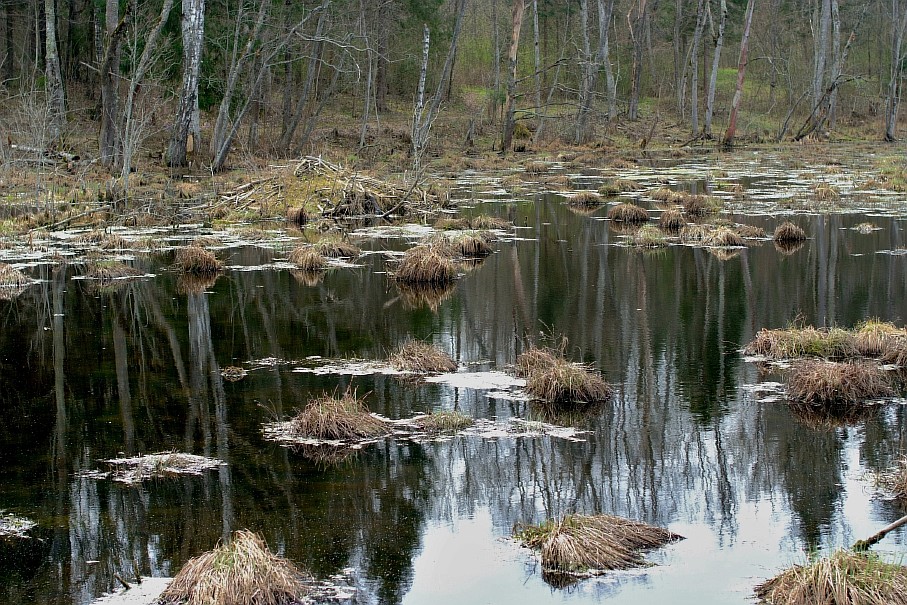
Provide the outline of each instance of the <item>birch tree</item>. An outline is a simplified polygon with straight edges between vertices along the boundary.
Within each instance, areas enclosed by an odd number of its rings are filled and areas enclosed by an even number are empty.
[[[748,0],[744,18],[744,26],[740,46],[740,52],[738,62],[737,78],[735,92],[732,102],[727,128],[723,140],[724,147],[730,147],[733,143],[736,132],[736,125],[739,108],[742,98],[744,84],[748,58],[748,47],[755,4],[755,0]]]
[[[128,2],[123,18],[120,17],[118,0],[107,0],[105,6],[105,45],[99,70],[102,107],[99,143],[99,154],[102,165],[109,168],[117,165],[119,157],[118,125],[120,112],[119,101],[119,83],[121,55],[121,42],[127,28],[127,15],[132,12],[132,3]]]
[[[588,49],[588,32],[584,32],[584,51],[589,57],[586,61],[580,99],[580,104],[576,120],[574,142],[579,144],[588,140],[589,134],[587,124],[592,104],[593,94],[596,89],[600,70],[604,66],[606,70],[608,97],[608,112],[609,118],[616,113],[615,85],[610,67],[608,31],[610,27],[610,23],[614,0],[597,0],[598,12],[598,42],[594,61]],[[581,20],[588,18],[587,0],[581,0]]]
[[[905,30],[907,30],[907,3],[903,0],[889,0],[889,32],[891,43],[891,51],[886,95],[885,118],[885,130],[884,141],[893,142],[897,139],[897,120],[903,76],[903,63],[905,58],[904,47]]]
[[[187,166],[187,146],[192,135],[192,147],[197,148],[200,142],[200,127],[198,115],[198,90],[204,32],[205,0],[182,0],[181,32],[183,41],[182,78],[177,109],[173,124],[167,156],[168,162],[171,166]]]
[[[724,36],[727,17],[727,9],[726,0],[720,0],[719,10],[718,31],[715,41],[715,47],[712,62],[710,77],[707,91],[706,110],[704,120],[703,134],[707,139],[712,139],[712,120],[714,112],[714,106],[719,68],[721,55],[724,43]]]
[[[58,51],[56,21],[56,7],[55,0],[44,0],[45,22],[45,89],[47,97],[48,129],[49,143],[55,144],[60,141],[65,121],[65,95]]]
[[[513,0],[511,39],[508,55],[508,80],[502,138],[502,152],[507,153],[511,148],[515,124],[515,98],[517,78],[518,52],[522,24],[525,8],[525,0]]]
[[[706,0],[699,0],[697,7],[697,20],[691,45],[690,56],[691,78],[691,115],[692,133],[696,137],[699,133],[699,115],[698,106],[699,94],[698,77],[699,51],[702,34],[706,20]]]
[[[630,95],[628,113],[628,117],[632,122],[638,119],[638,111],[641,83],[642,66],[645,43],[645,35],[648,28],[648,0],[634,0],[627,15],[627,19],[632,46],[632,62],[630,80]]]

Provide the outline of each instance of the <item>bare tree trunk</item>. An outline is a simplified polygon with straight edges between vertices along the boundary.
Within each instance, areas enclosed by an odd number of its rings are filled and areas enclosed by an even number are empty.
[[[699,67],[699,51],[702,33],[706,19],[706,11],[705,13],[706,0],[699,0],[697,7],[697,20],[692,41],[690,57],[691,77],[691,129],[693,136],[699,135],[699,118],[698,111],[699,89],[698,83]]]
[[[591,98],[594,81],[594,74],[598,69],[593,61],[589,33],[589,21],[588,0],[580,0],[580,27],[582,43],[582,63],[580,92],[578,101],[579,107],[575,123],[574,144],[581,144],[587,140],[586,124],[591,105]]]
[[[638,120],[638,111],[641,81],[642,64],[646,25],[648,11],[647,0],[635,0],[627,17],[631,39],[633,45],[631,75],[631,87],[628,114],[628,118],[632,121]]]
[[[617,106],[616,83],[611,64],[609,42],[609,35],[614,6],[614,0],[597,0],[599,19],[599,45],[600,63],[604,66],[606,78],[606,83],[608,102],[608,118],[612,121],[616,119],[617,115]]]
[[[537,128],[541,121],[541,67],[540,48],[539,25],[538,0],[533,0],[533,29],[534,51],[534,61],[535,75],[534,79],[535,89],[535,112]]]
[[[497,121],[500,94],[501,88],[501,72],[500,68],[501,58],[500,39],[497,8],[498,4],[498,0],[492,0],[493,42],[493,58],[494,64],[493,68],[494,78],[492,113],[493,120]]]
[[[525,5],[524,0],[513,0],[512,23],[511,41],[508,56],[508,74],[507,95],[503,128],[502,145],[502,152],[506,154],[510,150],[515,126],[514,116],[515,112],[515,102],[518,50]]]
[[[597,0],[599,20],[598,26],[599,34],[598,45],[594,61],[588,61],[588,71],[585,75],[575,127],[575,142],[579,144],[588,140],[590,134],[587,129],[588,115],[591,110],[592,98],[597,85],[599,71],[602,65],[608,66],[606,72],[610,72],[610,64],[608,42],[608,33],[614,0]],[[612,111],[616,112],[616,101],[611,97],[613,81],[608,81],[609,105],[609,118]],[[582,10],[586,0],[582,1],[581,12],[587,12]],[[588,32],[583,38],[588,41]]]
[[[893,142],[897,139],[897,119],[900,97],[902,77],[902,65],[904,58],[904,45],[905,29],[907,29],[907,6],[902,5],[901,0],[890,0],[891,61],[889,68],[889,76],[887,88],[885,116],[885,132],[884,141]]]
[[[182,0],[182,16],[181,23],[183,46],[182,71],[182,79],[177,110],[174,120],[167,157],[170,166],[184,166],[188,164],[187,146],[191,134],[193,148],[198,148],[200,134],[197,130],[198,88],[204,33],[204,22],[205,0]]]
[[[714,112],[714,106],[721,53],[724,45],[724,35],[727,18],[727,9],[726,0],[720,0],[720,11],[718,29],[718,34],[716,40],[708,89],[703,134],[710,139],[712,138],[712,120]]]
[[[812,88],[813,106],[817,105],[822,97],[825,87],[827,52],[830,33],[831,11],[831,0],[818,0],[817,10],[814,19],[814,67]]]
[[[366,25],[366,17],[365,2],[360,0],[360,12],[362,24],[362,34],[365,40],[366,52],[368,64],[368,68],[364,94],[359,143],[359,151],[365,147],[367,138],[367,130],[373,92],[373,87],[375,67],[375,60],[371,42]],[[448,98],[450,93],[448,84]]]
[[[5,2],[0,2],[0,58],[0,77],[4,80],[8,80],[12,79],[12,70],[11,66],[13,57],[11,50],[11,39],[10,20],[9,16],[10,10]]]
[[[379,27],[377,55],[377,61],[375,83],[375,110],[379,113],[383,113],[387,111],[387,95],[389,87],[388,76],[388,68],[389,60],[387,55],[389,50],[388,46],[389,40],[389,32],[390,26],[386,19],[383,19]]]
[[[832,28],[831,36],[832,44],[832,58],[833,66],[831,70],[831,78],[835,78],[843,70],[840,39],[841,33],[841,27],[838,0],[831,0],[831,6]],[[830,130],[835,128],[836,121],[838,90],[836,86],[829,96],[828,103],[828,121]]]
[[[119,156],[119,143],[117,139],[117,124],[119,117],[119,76],[121,53],[121,42],[126,20],[120,21],[118,0],[107,0],[105,7],[105,21],[106,45],[100,69],[100,84],[102,105],[99,144],[99,154],[102,165],[108,168],[113,168],[117,165]],[[127,7],[127,13],[131,7]]]
[[[48,143],[55,144],[60,141],[65,120],[65,95],[63,85],[60,62],[57,47],[56,20],[55,0],[44,0],[45,24],[45,89],[47,94],[48,112]]]
[[[685,84],[686,64],[683,50],[686,45],[682,33],[683,8],[684,0],[675,0],[675,13],[673,31],[673,51],[676,111],[678,116],[682,121],[685,112]]]
[[[732,103],[727,129],[724,136],[723,143],[724,147],[730,147],[733,143],[736,132],[736,125],[738,112],[742,96],[746,70],[747,66],[748,44],[751,30],[752,19],[755,5],[755,0],[748,0],[744,20],[744,27],[740,45],[740,51],[738,63],[738,74],[735,92]]]

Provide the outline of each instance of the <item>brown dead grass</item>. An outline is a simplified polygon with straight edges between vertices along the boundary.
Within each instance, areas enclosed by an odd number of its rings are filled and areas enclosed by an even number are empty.
[[[91,278],[104,281],[141,275],[140,271],[124,263],[116,261],[106,261],[102,262],[89,263],[86,267],[85,275]]]
[[[878,414],[880,406],[870,405],[814,405],[795,401],[789,403],[788,407],[793,417],[802,424],[814,430],[829,432],[848,426],[858,424],[874,417]]]
[[[609,209],[607,216],[610,220],[624,223],[637,224],[645,222],[649,220],[649,215],[647,210],[634,204],[624,203],[620,203]]]
[[[817,559],[806,565],[795,565],[756,587],[755,591],[761,602],[777,605],[907,605],[907,566],[887,562],[874,553],[859,553],[848,550],[838,550],[829,556]]]
[[[212,253],[199,246],[188,246],[177,250],[175,260],[175,265],[182,273],[203,274],[209,274],[218,272],[222,270],[222,265]]]
[[[503,218],[481,214],[469,218],[469,228],[476,230],[509,230],[512,224]]]
[[[480,258],[490,255],[494,250],[488,242],[492,237],[490,234],[486,237],[485,233],[460,233],[451,238],[451,244],[458,255],[462,257],[471,258]]]
[[[28,284],[30,281],[26,275],[17,269],[8,264],[0,263],[0,286],[9,287],[16,287]]]
[[[409,309],[418,309],[426,307],[435,313],[439,309],[440,305],[452,295],[456,288],[452,283],[439,285],[411,284],[398,281],[396,284],[402,301],[405,307]]]
[[[744,224],[739,224],[734,227],[734,229],[742,238],[749,239],[755,239],[764,238],[766,235],[765,230],[761,227]]]
[[[361,253],[360,248],[345,240],[342,236],[335,234],[325,235],[312,245],[322,256],[328,258],[357,258]]]
[[[518,357],[516,363],[517,374],[526,378],[526,391],[532,396],[553,403],[565,405],[609,400],[613,394],[613,388],[598,373],[583,365],[566,360],[562,354],[567,342],[562,341],[560,350],[532,347]]]
[[[568,197],[567,202],[568,205],[576,207],[591,208],[597,208],[603,204],[602,196],[597,193],[590,191],[582,191]]]
[[[400,347],[389,359],[390,364],[397,370],[424,373],[441,373],[454,372],[458,369],[456,362],[445,352],[434,345],[414,339],[410,339],[403,343]]]
[[[301,603],[310,591],[307,584],[309,577],[288,560],[272,553],[261,537],[247,530],[241,530],[234,533],[230,541],[192,559],[182,568],[157,601],[160,605],[291,605]]]
[[[903,457],[891,468],[879,474],[876,478],[876,484],[883,489],[894,498],[901,500],[907,500],[907,457]]]
[[[777,243],[791,243],[802,242],[806,240],[806,234],[804,230],[796,225],[788,221],[786,221],[774,229],[773,240]]]
[[[290,426],[293,434],[299,437],[334,440],[355,440],[386,435],[389,431],[385,422],[370,414],[364,403],[356,395],[354,391],[347,390],[341,397],[332,396],[327,394],[312,400],[291,419]]]
[[[670,209],[662,212],[659,218],[659,227],[666,232],[671,233],[677,233],[686,225],[682,214],[679,210]]]
[[[416,419],[414,422],[420,429],[430,434],[436,434],[453,433],[461,431],[474,425],[476,421],[472,418],[465,415],[458,411],[451,411],[443,410],[433,412],[425,416]]]
[[[682,203],[685,212],[692,217],[700,217],[719,212],[723,204],[722,199],[705,195],[689,195]]]
[[[721,247],[737,247],[746,245],[743,238],[735,231],[727,227],[720,227],[710,232],[706,238],[705,243],[710,246]]]
[[[393,274],[393,280],[409,284],[423,284],[442,285],[452,283],[457,278],[457,270],[452,260],[431,246],[418,245],[406,251]]]
[[[886,374],[876,364],[861,362],[835,362],[816,360],[802,360],[793,365],[787,375],[786,382],[788,397],[795,401],[815,405],[840,404],[856,404],[866,400],[894,395],[894,391]]]
[[[312,245],[301,245],[292,250],[288,256],[289,261],[296,265],[304,272],[313,273],[323,271],[327,266],[327,261],[324,255]]]
[[[807,356],[838,360],[852,358],[858,355],[858,350],[854,343],[853,335],[850,331],[839,328],[815,328],[810,326],[781,329],[761,329],[754,339],[744,347],[744,352],[749,355],[762,355],[772,359],[789,359]]]

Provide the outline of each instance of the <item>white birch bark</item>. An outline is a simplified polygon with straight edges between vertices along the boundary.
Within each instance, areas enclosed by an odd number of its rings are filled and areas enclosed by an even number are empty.
[[[890,0],[889,9],[891,45],[891,50],[886,99],[885,120],[885,130],[884,141],[892,142],[897,139],[897,118],[899,106],[902,77],[902,65],[904,58],[904,46],[905,30],[907,30],[907,6],[900,0]]]
[[[183,45],[182,79],[177,110],[174,120],[168,151],[168,163],[172,166],[184,166],[188,163],[187,154],[187,144],[190,133],[194,138],[194,147],[198,148],[199,139],[198,108],[198,89],[204,33],[204,22],[205,0],[183,0],[181,24]]]
[[[57,49],[56,12],[54,0],[44,0],[45,12],[45,89],[47,96],[47,120],[48,144],[54,144],[60,141],[65,121],[65,98],[59,56]]]
[[[693,136],[698,135],[699,127],[698,103],[699,97],[698,77],[699,71],[698,67],[699,63],[699,51],[702,33],[706,21],[705,4],[705,0],[699,0],[697,8],[697,21],[692,42],[690,56],[691,78],[691,128]]]
[[[507,153],[511,146],[515,124],[514,120],[517,66],[519,42],[525,6],[524,0],[513,0],[511,39],[510,48],[508,54],[508,79],[502,142],[502,152]]]
[[[720,11],[718,27],[718,33],[716,38],[710,77],[708,88],[703,133],[708,138],[712,138],[712,120],[714,113],[714,107],[720,59],[724,43],[724,36],[727,17],[727,9],[726,0],[720,0]]]

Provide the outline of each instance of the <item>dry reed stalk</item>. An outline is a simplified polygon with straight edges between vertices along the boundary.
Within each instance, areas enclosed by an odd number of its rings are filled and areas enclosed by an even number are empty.
[[[806,234],[804,230],[796,225],[788,221],[786,221],[774,229],[773,240],[777,243],[791,243],[806,241]]]
[[[756,587],[755,592],[762,602],[774,605],[907,605],[907,567],[885,561],[873,553],[858,553],[848,550],[839,550],[827,557],[820,558],[806,565],[795,565]]]
[[[158,599],[158,605],[293,605],[301,603],[310,590],[307,584],[312,581],[290,561],[271,552],[262,538],[246,529],[234,533],[229,543],[219,545],[214,549],[191,559],[180,571]]]
[[[686,225],[682,214],[679,210],[670,209],[662,212],[659,218],[659,227],[666,232],[671,233],[677,233]]]
[[[443,373],[454,372],[458,369],[456,362],[445,352],[433,345],[422,341],[412,339],[406,341],[389,359],[391,366],[398,370],[425,373]]]
[[[354,440],[386,435],[389,431],[385,422],[369,413],[363,402],[357,398],[355,392],[347,390],[342,397],[331,396],[326,394],[310,401],[290,422],[291,431],[297,436],[320,439],[339,440]]]
[[[301,245],[293,249],[288,256],[288,260],[296,265],[302,270],[310,273],[323,271],[327,266],[327,261],[325,257],[319,250],[312,246],[306,245]]]
[[[856,404],[868,399],[891,396],[894,392],[885,373],[874,364],[858,362],[835,362],[811,360],[803,360],[793,365],[786,378],[788,397],[795,401],[816,405],[837,404]]]
[[[613,221],[636,224],[645,222],[649,220],[649,215],[646,209],[640,207],[634,204],[624,203],[620,203],[611,208],[607,213],[607,217]]]
[[[690,224],[684,226],[681,231],[680,236],[681,241],[685,243],[704,243],[708,239],[711,232],[711,226],[699,224]]]
[[[178,269],[184,273],[201,274],[209,274],[218,272],[222,270],[222,265],[212,253],[198,246],[190,246],[176,250],[175,264]]]
[[[456,267],[449,257],[441,254],[430,246],[418,245],[406,251],[392,277],[397,281],[410,284],[423,284],[442,285],[451,283],[456,279],[457,275]]]
[[[601,573],[608,570],[619,570],[648,565],[642,555],[643,551],[659,547],[683,538],[667,530],[640,522],[610,515],[569,515],[558,521],[548,521],[539,525],[518,527],[515,535],[524,545],[540,552],[543,571],[552,574],[578,574]]]

